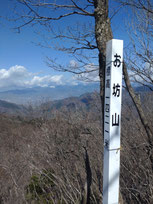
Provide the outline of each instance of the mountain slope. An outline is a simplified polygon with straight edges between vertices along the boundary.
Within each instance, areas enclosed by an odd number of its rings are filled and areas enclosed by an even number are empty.
[[[23,115],[27,113],[27,111],[26,107],[22,106],[24,105],[19,105],[12,103],[6,101],[0,100],[0,113],[3,113],[17,115]]]

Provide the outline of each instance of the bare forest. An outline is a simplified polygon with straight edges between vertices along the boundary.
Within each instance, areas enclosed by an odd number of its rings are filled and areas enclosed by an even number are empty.
[[[1,146],[0,145],[1,152],[0,171],[1,203],[86,203],[89,195],[90,197],[90,203],[102,203],[102,171],[103,143],[100,108],[101,110],[99,94],[94,93],[91,100],[85,97],[88,102],[88,108],[81,106],[76,102],[70,100],[59,109],[54,107],[50,113],[48,103],[36,109],[29,108],[29,115],[25,116],[13,116],[1,114],[0,128]],[[146,132],[142,125],[135,108],[127,93],[123,96],[122,121],[122,137],[121,162],[120,189],[122,196],[122,203],[152,203],[152,165],[148,157],[148,145]],[[151,129],[153,124],[152,117],[153,111],[152,104],[152,92],[142,94],[143,108],[146,113]],[[89,188],[87,191],[87,185]]]

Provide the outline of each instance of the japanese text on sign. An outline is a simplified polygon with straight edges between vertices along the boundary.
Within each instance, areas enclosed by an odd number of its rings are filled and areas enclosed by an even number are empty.
[[[111,52],[111,56],[108,51],[108,55],[107,62],[105,73],[105,110],[104,108],[105,114],[105,123],[104,127],[105,135],[106,133],[105,139],[110,143],[109,148],[112,149],[119,147],[119,142],[115,143],[113,139],[111,143],[111,137],[114,137],[116,135],[117,138],[120,133],[120,126],[121,114],[120,110],[121,102],[122,82],[122,53],[116,46],[116,50],[112,49]]]

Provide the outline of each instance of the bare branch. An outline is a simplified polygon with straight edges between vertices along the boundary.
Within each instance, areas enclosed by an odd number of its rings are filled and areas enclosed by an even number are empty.
[[[152,14],[153,14],[153,5],[151,1],[152,0],[143,1],[143,2],[139,0],[118,0],[116,1],[120,3],[124,6],[129,6],[140,10],[144,10]]]

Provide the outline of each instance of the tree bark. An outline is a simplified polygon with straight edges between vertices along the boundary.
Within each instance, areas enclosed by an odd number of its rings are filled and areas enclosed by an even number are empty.
[[[107,41],[112,39],[112,32],[109,18],[108,17],[108,0],[96,0],[94,1],[95,13],[94,11],[95,19],[95,36],[98,49],[99,53],[99,68],[100,86],[100,95],[101,99],[102,115],[103,117],[104,109],[104,95],[105,87],[104,89],[105,79],[105,72],[106,50],[106,43]],[[103,119],[102,123],[104,121],[104,117]]]

